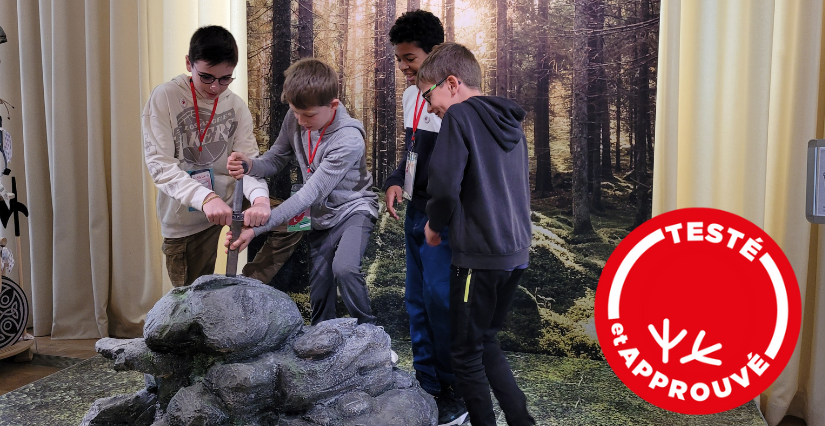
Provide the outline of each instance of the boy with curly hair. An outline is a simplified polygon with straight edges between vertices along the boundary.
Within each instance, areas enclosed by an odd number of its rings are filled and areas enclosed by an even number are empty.
[[[389,34],[398,66],[410,85],[403,94],[403,104],[406,152],[397,168],[387,179],[384,186],[386,207],[392,218],[399,219],[394,206],[404,198],[408,200],[404,225],[406,254],[405,302],[410,321],[410,333],[413,352],[413,364],[417,378],[423,389],[435,397],[439,413],[439,425],[460,425],[468,416],[462,400],[455,397],[452,388],[455,380],[450,363],[449,351],[450,339],[449,305],[450,266],[451,252],[447,229],[443,229],[441,243],[433,248],[425,243],[424,226],[428,220],[425,210],[429,196],[427,192],[429,162],[441,124],[441,118],[427,111],[426,103],[415,83],[419,67],[435,46],[444,41],[444,31],[440,20],[429,11],[415,10],[404,14],[397,19]]]

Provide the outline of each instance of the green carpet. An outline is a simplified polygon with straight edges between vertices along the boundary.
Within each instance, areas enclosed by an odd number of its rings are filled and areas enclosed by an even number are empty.
[[[510,353],[508,359],[520,385],[528,398],[529,409],[540,425],[600,425],[609,426],[632,425],[669,425],[718,426],[729,425],[762,426],[766,424],[755,404],[751,402],[736,409],[716,415],[692,416],[677,414],[660,409],[640,399],[625,387],[605,362],[519,353]],[[104,397],[135,392],[143,387],[143,375],[136,372],[116,373],[111,367],[112,362],[97,356],[65,369],[0,397],[0,426],[27,426],[32,425],[65,426],[78,424],[94,400]],[[395,340],[392,345],[399,355],[399,367],[411,372],[411,351],[408,342]],[[506,425],[501,414],[499,424]]]
[[[508,359],[521,389],[525,392],[528,399],[528,409],[539,425],[600,426],[682,425],[691,426],[767,426],[755,403],[751,402],[733,410],[713,415],[685,415],[666,411],[646,402],[631,392],[613,372],[606,362],[589,360],[522,353],[508,353]],[[412,371],[412,355],[409,342],[394,340],[393,347],[399,355],[398,367]],[[503,415],[496,404],[495,410],[498,415],[498,425],[507,426]]]

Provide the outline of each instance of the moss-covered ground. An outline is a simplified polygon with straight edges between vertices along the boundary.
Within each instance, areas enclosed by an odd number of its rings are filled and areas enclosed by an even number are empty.
[[[532,195],[532,208],[533,240],[529,267],[522,279],[505,327],[499,335],[500,342],[506,350],[599,360],[603,357],[596,338],[593,317],[595,293],[601,271],[609,256],[621,240],[629,233],[635,214],[631,184],[620,176],[602,181],[602,209],[591,213],[594,232],[582,235],[573,234],[569,174],[556,174],[557,191]],[[366,275],[374,310],[380,322],[395,339],[409,339],[408,324],[403,302],[405,269],[403,222],[404,207],[399,208],[400,220],[394,220],[384,212],[377,223],[365,256],[363,269]]]
[[[539,425],[606,426],[669,425],[710,426],[765,426],[766,423],[753,402],[721,414],[701,416],[683,415],[665,411],[643,401],[625,387],[605,362],[525,353],[508,353],[508,358],[520,387],[527,396],[529,409]],[[77,425],[96,399],[121,394],[130,394],[144,388],[143,374],[135,372],[114,372],[112,362],[98,356],[79,363],[0,397],[0,426]],[[412,356],[409,342],[394,338],[392,347],[399,355],[399,368],[412,372]],[[498,425],[507,425],[497,405]]]

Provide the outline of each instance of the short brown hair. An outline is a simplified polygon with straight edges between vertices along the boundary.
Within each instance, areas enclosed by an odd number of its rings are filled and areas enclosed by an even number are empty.
[[[299,109],[304,109],[328,105],[338,96],[338,76],[335,70],[323,61],[313,58],[306,58],[293,63],[285,72],[285,79],[281,98],[281,102],[287,102]]]
[[[451,75],[457,78],[467,87],[480,90],[481,86],[481,72],[480,65],[471,51],[461,44],[450,42],[446,42],[434,47],[432,51],[420,66],[417,76],[417,82],[435,83]]]

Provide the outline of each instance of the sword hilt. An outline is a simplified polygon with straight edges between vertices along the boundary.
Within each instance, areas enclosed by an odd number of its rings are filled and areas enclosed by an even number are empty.
[[[238,239],[242,230],[244,220],[243,205],[243,178],[236,180],[235,191],[233,197],[233,207],[232,222],[230,226],[230,230],[232,234],[232,238],[230,245]],[[238,259],[238,249],[229,249],[227,257],[226,276],[231,277],[236,276]],[[248,166],[245,160],[242,164],[244,174],[248,173]]]

